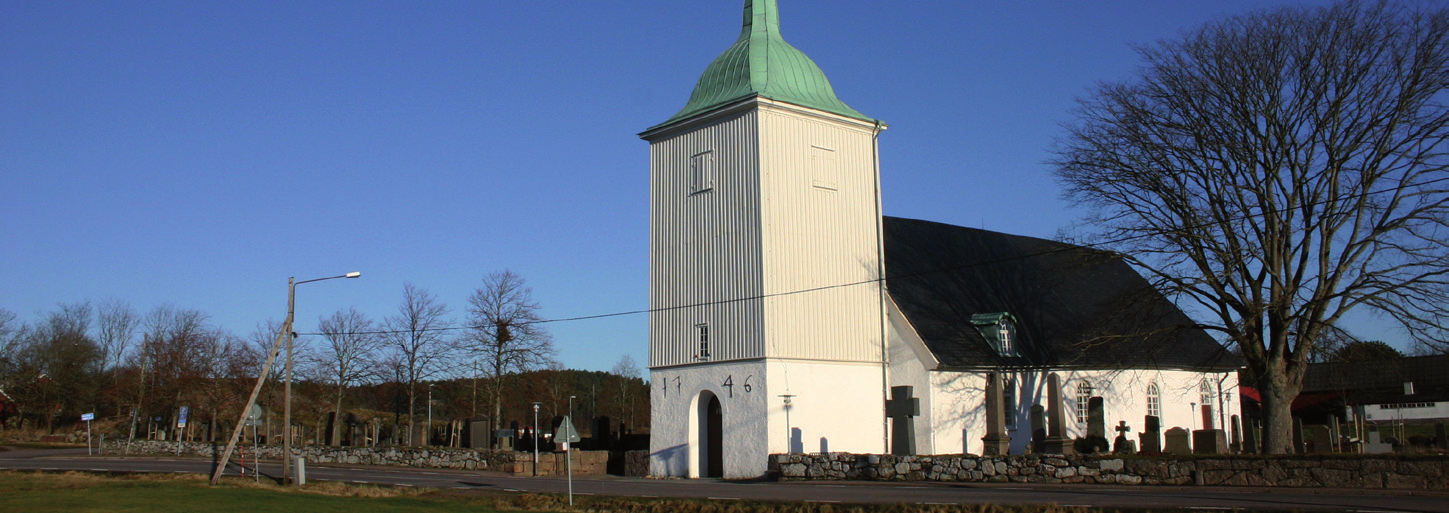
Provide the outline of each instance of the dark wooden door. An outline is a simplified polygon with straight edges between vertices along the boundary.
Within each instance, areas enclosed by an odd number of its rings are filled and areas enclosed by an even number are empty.
[[[707,409],[706,418],[707,434],[705,443],[707,468],[705,477],[716,478],[723,478],[723,454],[722,411],[721,404],[717,396],[711,396]]]

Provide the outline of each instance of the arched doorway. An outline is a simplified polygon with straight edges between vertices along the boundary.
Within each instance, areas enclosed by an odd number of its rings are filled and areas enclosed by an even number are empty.
[[[708,391],[704,391],[698,399],[697,403],[698,407],[696,421],[699,430],[697,438],[696,457],[698,476],[708,478],[720,478],[724,476],[723,466],[723,423],[722,404],[716,395]]]

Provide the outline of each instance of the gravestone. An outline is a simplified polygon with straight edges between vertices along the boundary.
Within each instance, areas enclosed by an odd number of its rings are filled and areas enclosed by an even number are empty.
[[[1363,445],[1363,452],[1366,454],[1386,454],[1394,452],[1391,444],[1381,442],[1380,436],[1380,432],[1371,430],[1368,434],[1368,442]]]
[[[1005,423],[1004,382],[1003,377],[1000,372],[987,373],[986,402],[986,435],[982,439],[984,444],[983,455],[1004,455],[1009,453],[1011,437],[1006,433]]]
[[[516,445],[515,443],[517,431],[510,429],[501,429],[494,432],[494,435],[498,441],[497,449],[503,451],[513,451]]]
[[[1331,453],[1332,449],[1331,433],[1328,426],[1320,425],[1308,426],[1308,433],[1311,435],[1314,442],[1312,452],[1316,454]]]
[[[491,429],[487,420],[472,420],[469,424],[468,448],[478,449],[489,448],[489,434]]]
[[[1243,433],[1244,437],[1243,453],[1256,454],[1260,452],[1258,443],[1259,437],[1258,429],[1256,425],[1257,421],[1249,419],[1245,426]]]
[[[1088,401],[1088,437],[1100,437],[1105,440],[1105,421],[1104,402],[1102,397],[1091,397]]]
[[[1295,454],[1302,454],[1306,453],[1306,446],[1302,422],[1301,418],[1293,417],[1292,432]]]
[[[1192,449],[1189,442],[1190,433],[1185,429],[1180,427],[1175,427],[1168,430],[1165,434],[1165,444],[1163,452],[1175,455],[1188,455],[1192,454]]]
[[[1219,429],[1205,429],[1193,431],[1193,454],[1227,454],[1227,448],[1226,431]]]
[[[1449,449],[1449,437],[1446,437],[1446,431],[1444,423],[1437,423],[1435,426],[1435,446],[1442,450]]]
[[[420,447],[428,444],[427,430],[426,423],[418,422],[414,425],[410,442],[412,447]]]
[[[1238,415],[1233,415],[1230,417],[1231,427],[1230,450],[1234,453],[1239,453],[1243,452],[1242,445],[1242,429],[1241,420]]]
[[[1048,376],[1047,435],[1043,444],[1043,453],[1069,455],[1074,453],[1074,448],[1071,440],[1066,437],[1065,432],[1064,404],[1062,398],[1060,377],[1052,372]]]
[[[1141,451],[1149,453],[1160,453],[1163,451],[1160,428],[1160,420],[1158,416],[1147,415],[1144,419],[1145,429],[1139,436],[1141,443]]]
[[[607,450],[612,444],[613,436],[611,430],[611,419],[607,416],[598,416],[592,419],[590,446],[593,450]]]
[[[1113,450],[1113,454],[1134,454],[1136,451],[1135,443],[1127,438],[1126,434],[1131,431],[1130,427],[1126,425],[1125,421],[1119,421],[1119,426],[1113,429],[1119,433],[1114,441]]]
[[[891,454],[899,456],[915,455],[915,440],[914,417],[920,416],[919,398],[912,397],[913,387],[909,386],[893,386],[891,390],[891,399],[887,401],[886,408],[887,416],[892,419],[892,433]]]
[[[1047,436],[1046,415],[1045,410],[1042,405],[1033,405],[1030,411],[1031,431],[1031,447],[1033,453],[1043,453]]]

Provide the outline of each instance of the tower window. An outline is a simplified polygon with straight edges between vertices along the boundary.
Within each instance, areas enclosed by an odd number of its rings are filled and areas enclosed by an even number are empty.
[[[691,195],[710,190],[714,187],[714,161],[712,152],[704,152],[691,157],[689,164],[689,193]]]
[[[695,326],[699,347],[699,351],[697,357],[701,359],[706,359],[710,357],[710,349],[709,328],[709,324],[699,324]]]

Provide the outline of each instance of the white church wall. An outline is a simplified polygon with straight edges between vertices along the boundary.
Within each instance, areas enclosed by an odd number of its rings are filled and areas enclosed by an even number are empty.
[[[932,389],[929,369],[937,367],[938,363],[895,303],[887,297],[889,317],[889,386],[913,386],[913,396],[919,398],[920,416],[915,420],[916,454],[936,454],[932,423],[931,424],[933,403],[931,399]],[[893,438],[894,433],[887,427]]]
[[[1127,438],[1135,442],[1145,426],[1148,384],[1157,383],[1161,395],[1160,408],[1163,432],[1175,426],[1190,430],[1203,429],[1200,412],[1195,408],[1201,406],[1201,383],[1205,378],[1210,383],[1214,404],[1214,427],[1225,429],[1233,415],[1241,415],[1237,392],[1236,373],[1207,372],[1176,370],[1129,369],[1125,370],[1054,370],[1061,377],[1066,434],[1070,439],[1087,435],[1087,423],[1078,421],[1078,405],[1077,386],[1084,381],[1092,383],[1096,396],[1103,397],[1105,437],[1110,441],[1117,436],[1115,429],[1122,420],[1132,429]],[[980,453],[985,434],[984,389],[986,381],[984,372],[931,372],[933,412],[931,419],[933,444],[936,454]],[[1031,433],[1030,410],[1034,404],[1047,405],[1046,371],[1016,371],[1007,375],[1015,384],[1014,423],[1008,424],[1012,454],[1025,453],[1030,443]]]
[[[759,192],[758,117],[753,111],[723,113],[685,131],[662,134],[650,141],[651,190],[650,285],[650,367],[762,357],[764,345],[762,300],[739,300],[762,295]],[[709,189],[692,193],[701,155],[708,154]],[[710,345],[708,358],[700,354],[699,325],[708,325]],[[702,305],[689,308],[672,308],[686,305]]]
[[[772,357],[861,362],[882,361],[880,292],[875,282],[879,250],[873,124],[763,99],[759,101],[760,179],[764,294],[768,355]]]
[[[703,443],[699,402],[706,392],[718,397],[721,403],[722,419],[724,478],[748,478],[764,475],[768,454],[766,440],[769,435],[770,416],[766,410],[771,407],[769,393],[764,385],[766,372],[764,362],[758,360],[750,362],[720,363],[651,370],[651,403],[650,474],[655,477],[693,478],[705,475],[700,451]]]
[[[768,380],[769,422],[768,449],[770,453],[801,452],[811,453],[824,452],[888,453],[885,443],[883,378],[881,364],[822,362],[771,359],[768,364]],[[793,395],[787,421],[783,395]],[[763,473],[766,461],[761,459],[759,469]]]

